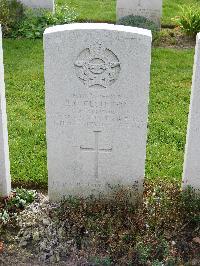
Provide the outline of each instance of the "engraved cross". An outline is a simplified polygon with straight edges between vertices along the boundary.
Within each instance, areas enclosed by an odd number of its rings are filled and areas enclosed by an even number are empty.
[[[80,146],[80,149],[85,152],[94,152],[95,154],[95,178],[98,179],[99,173],[99,155],[100,151],[102,153],[110,153],[112,152],[112,148],[111,147],[109,148],[99,148],[99,133],[100,135],[101,131],[94,131],[95,137],[95,146],[94,148],[90,147],[86,147]]]

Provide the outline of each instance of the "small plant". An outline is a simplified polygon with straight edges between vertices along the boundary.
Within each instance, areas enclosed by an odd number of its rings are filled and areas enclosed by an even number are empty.
[[[173,19],[180,27],[182,31],[191,36],[196,36],[197,33],[200,32],[200,8],[199,4],[197,5],[189,5],[191,6],[185,5],[181,6],[181,12],[180,16],[176,17]]]
[[[112,262],[110,258],[102,258],[94,257],[90,259],[91,263],[94,265],[98,266],[99,265],[104,266],[108,266],[112,265]]]
[[[184,217],[186,221],[186,222],[190,222],[193,226],[197,226],[200,225],[200,197],[195,191],[192,187],[188,187],[184,192],[182,192],[180,201],[182,205],[182,209],[185,214]]]
[[[7,207],[10,207],[15,206],[17,208],[23,208],[28,204],[32,203],[34,201],[36,194],[37,193],[33,190],[29,190],[31,191],[21,188],[22,189],[17,188],[17,189],[13,191],[13,192],[15,196],[10,199],[10,201],[8,201]]]
[[[147,29],[152,31],[153,40],[157,39],[159,34],[159,27],[153,22],[144,17],[140,16],[129,15],[129,16],[122,17],[122,18],[118,20],[117,24],[120,25],[136,27]]]
[[[0,223],[4,224],[4,225],[8,223],[10,219],[10,217],[9,213],[5,210],[4,210],[0,212]]]
[[[30,39],[32,39],[41,38],[45,29],[48,27],[53,25],[66,24],[74,22],[76,15],[74,11],[70,9],[66,6],[56,6],[55,11],[55,13],[42,9],[26,9],[25,12],[25,16],[23,20],[19,23],[17,28],[12,33],[11,37],[24,37]]]
[[[152,250],[152,248],[150,244],[146,244],[145,242],[145,244],[141,242],[138,242],[136,246],[136,249],[139,262],[143,264],[147,263],[147,262],[150,257]]]
[[[28,190],[20,188],[21,189],[17,188],[17,189],[12,191],[11,196],[7,198],[0,199],[0,226],[1,224],[5,225],[12,220],[14,219],[12,218],[16,218],[17,214],[19,211],[24,209],[26,205],[27,205],[33,202],[36,196],[36,191],[32,190]]]
[[[77,15],[76,14],[74,10],[70,9],[67,5],[59,6],[57,4],[55,11],[55,13],[50,12],[46,12],[45,17],[48,25],[52,25],[67,24],[71,23],[75,21]]]

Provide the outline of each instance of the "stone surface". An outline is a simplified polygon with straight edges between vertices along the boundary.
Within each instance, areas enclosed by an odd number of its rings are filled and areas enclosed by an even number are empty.
[[[195,59],[193,73],[193,79],[191,99],[189,118],[188,124],[187,137],[185,152],[184,168],[183,177],[183,187],[191,186],[196,189],[200,190],[200,104],[199,106],[200,100],[200,32],[197,36]]]
[[[47,132],[49,195],[50,199],[56,200],[68,195],[80,195],[87,196],[102,192],[107,193],[110,187],[117,185],[128,186],[133,186],[138,193],[142,191],[144,176],[146,148],[147,122],[150,73],[151,49],[151,31],[142,29],[104,24],[72,24],[70,25],[56,26],[46,30],[44,34],[45,69],[46,97]]]
[[[132,15],[136,15],[145,17],[150,20],[154,22],[160,27],[161,22],[162,10],[162,0],[117,0],[117,19],[118,19],[125,16]]]
[[[11,189],[10,167],[9,156],[8,139],[7,124],[6,105],[5,92],[4,77],[3,56],[2,42],[1,25],[0,26],[0,196],[6,196],[10,193]]]
[[[54,11],[54,0],[20,0],[20,2],[21,2],[26,6],[30,8],[41,8],[48,9]]]

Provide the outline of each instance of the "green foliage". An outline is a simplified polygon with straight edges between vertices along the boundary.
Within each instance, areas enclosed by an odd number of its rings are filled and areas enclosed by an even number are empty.
[[[199,0],[163,0],[162,9],[162,24],[167,25],[175,25],[174,21],[172,21],[172,17],[179,16],[180,12],[181,14],[180,5],[188,4],[194,4],[199,3]]]
[[[28,190],[21,188],[18,188],[12,192],[16,195],[10,199],[7,204],[7,207],[12,208],[12,206],[15,206],[17,208],[23,208],[28,204],[32,203],[34,200],[36,195],[36,191],[32,190]]]
[[[142,265],[146,265],[150,264],[147,262],[152,262],[152,264],[150,265],[157,266],[162,266],[164,261],[168,263],[168,257],[170,253],[169,243],[163,238],[161,237],[153,240],[156,242],[156,245],[150,241],[145,242],[140,235],[141,239],[140,238],[141,242],[139,241],[137,242],[135,247],[139,264]],[[155,251],[156,248],[156,253]],[[167,265],[169,264],[164,264]]]
[[[92,265],[99,266],[108,266],[113,265],[112,262],[112,260],[108,257],[109,258],[105,257],[107,258],[92,257],[90,259],[90,263],[92,263]]]
[[[54,25],[71,23],[75,20],[76,16],[75,12],[67,7],[68,6],[56,6],[55,12],[53,13],[49,11],[42,9],[26,9],[25,12],[25,16],[23,20],[19,23],[17,28],[13,31],[11,36],[14,37],[24,37],[30,39],[42,38],[44,30],[48,27]]]
[[[45,17],[48,25],[52,25],[67,24],[74,22],[77,16],[76,11],[75,13],[74,9],[70,8],[66,5],[56,5],[55,12],[55,13],[50,12],[46,12],[46,13]]]
[[[153,40],[154,40],[158,37],[159,33],[159,29],[157,25],[153,22],[144,17],[140,16],[129,15],[121,18],[117,21],[117,24],[127,26],[137,27],[147,29],[152,31]]]
[[[180,16],[176,17],[173,19],[180,27],[183,31],[184,32],[189,35],[194,36],[199,32],[200,32],[200,8],[199,4],[195,4],[197,5],[186,5],[179,7],[181,8],[181,12]]]
[[[10,34],[11,34],[11,32],[22,19],[23,19],[24,15],[24,9],[22,4],[16,0],[0,0],[0,24],[2,24],[3,32],[4,35],[6,36]]]
[[[5,225],[6,224],[10,221],[10,216],[8,212],[6,211],[8,210],[3,209],[5,210],[1,210],[0,213],[0,225],[3,224]]]
[[[145,244],[142,242],[138,242],[136,245],[136,249],[139,262],[143,264],[146,264],[150,257],[151,256],[152,248],[151,244],[146,244],[145,242]]]
[[[181,194],[181,198],[180,201],[182,204],[182,208],[186,214],[185,219],[190,222],[194,224],[194,226],[199,224],[200,226],[200,198],[191,187],[189,187]]]
[[[12,191],[11,195],[7,198],[0,199],[0,227],[1,225],[5,225],[7,224],[17,217],[17,213],[25,208],[25,206],[33,202],[36,197],[36,191],[32,190],[28,190],[21,188],[16,188],[18,189]]]

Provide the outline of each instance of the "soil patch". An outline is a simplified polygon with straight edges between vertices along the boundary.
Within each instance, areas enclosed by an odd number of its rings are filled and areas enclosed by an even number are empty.
[[[156,185],[152,184],[146,184],[142,203],[134,205],[129,201],[129,194],[124,189],[113,191],[112,199],[97,198],[84,199],[72,197],[62,202],[56,203],[49,202],[46,195],[38,192],[34,201],[15,217],[12,221],[0,226],[0,265],[42,265],[46,264],[53,265],[145,265],[200,265],[200,198],[195,195],[193,191],[181,192],[180,188],[173,184]]]
[[[170,48],[183,49],[189,49],[194,48],[196,43],[196,39],[194,37],[185,35],[180,29],[181,28],[175,28],[173,29],[162,29],[159,35],[158,39],[155,40],[154,45],[156,47]]]

